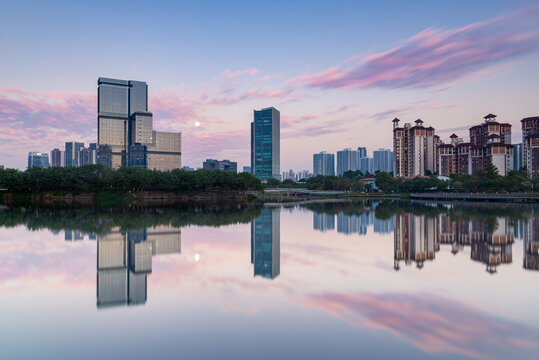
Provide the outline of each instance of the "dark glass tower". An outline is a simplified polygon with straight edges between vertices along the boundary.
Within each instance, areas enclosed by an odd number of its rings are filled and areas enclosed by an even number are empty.
[[[73,166],[81,166],[80,152],[84,147],[84,143],[74,142],[66,142],[65,145],[65,165],[66,167]]]
[[[261,215],[254,219],[251,224],[251,263],[254,264],[254,276],[260,276],[272,279],[276,277],[280,274],[280,208],[266,208],[262,210]]]
[[[280,180],[280,113],[277,109],[270,107],[258,111],[254,110],[254,120],[251,124],[251,170],[253,175],[262,180],[273,178]]]

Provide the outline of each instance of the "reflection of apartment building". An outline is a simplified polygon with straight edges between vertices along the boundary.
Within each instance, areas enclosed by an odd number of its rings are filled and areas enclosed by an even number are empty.
[[[259,216],[251,222],[251,262],[254,266],[254,276],[261,276],[267,278],[273,279],[280,274],[280,208],[264,208]]]
[[[348,235],[355,234],[366,235],[368,226],[372,225],[374,221],[374,212],[353,213],[349,213],[339,212],[337,215],[337,232],[346,234]]]
[[[405,213],[396,215],[394,237],[394,266],[397,271],[400,267],[400,261],[404,261],[407,266],[414,262],[420,269],[426,260],[434,260],[435,252],[440,249],[440,244],[451,245],[451,251],[454,255],[463,250],[465,246],[470,246],[471,259],[485,264],[488,272],[494,273],[498,265],[512,262],[512,245],[514,241],[514,234],[508,218],[498,217],[486,220],[481,218],[477,219],[467,220],[452,218],[450,214],[432,218]]]
[[[331,214],[319,213],[313,211],[313,228],[314,230],[318,230],[324,232],[330,230],[334,230],[335,228],[335,215]]]
[[[435,252],[439,250],[438,233],[438,218],[430,218],[423,216],[416,216],[409,213],[396,215],[395,223],[394,244],[394,269],[399,271],[400,267],[399,261],[404,261],[407,266],[415,262],[418,268],[422,268],[425,261],[435,259]]]
[[[132,305],[145,303],[147,298],[147,276],[152,270],[152,255],[160,254],[181,253],[181,234],[180,229],[166,226],[161,226],[156,228],[133,230],[122,232],[118,227],[108,234],[97,237],[97,307],[117,305]]]

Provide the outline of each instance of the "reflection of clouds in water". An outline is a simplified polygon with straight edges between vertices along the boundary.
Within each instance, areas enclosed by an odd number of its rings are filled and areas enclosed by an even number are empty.
[[[521,325],[460,302],[428,294],[411,295],[405,294],[388,294],[325,293],[309,296],[302,301],[303,305],[322,310],[343,318],[354,325],[382,329],[403,337],[409,342],[424,351],[431,353],[452,352],[476,358],[520,358],[516,350],[527,352],[528,356],[539,349],[536,341],[539,337],[539,330]]]
[[[71,288],[94,286],[95,276],[95,242],[82,241],[67,244],[64,239],[64,233],[54,234],[48,231],[29,231],[22,227],[0,231],[0,256],[2,260],[0,266],[0,287],[12,291],[21,290],[43,284],[47,284],[51,286]]]

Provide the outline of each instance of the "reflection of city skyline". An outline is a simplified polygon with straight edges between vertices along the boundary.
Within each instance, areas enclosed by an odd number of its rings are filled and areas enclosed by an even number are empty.
[[[115,229],[107,235],[97,236],[97,306],[101,307],[117,305],[127,305],[144,304],[147,299],[147,276],[152,270],[152,256],[156,255],[181,253],[181,229],[168,226],[159,226],[155,228],[124,231]]]
[[[323,232],[331,230],[335,230],[335,216],[337,219],[337,232],[349,235],[353,234],[366,235],[368,227],[373,226],[373,232],[382,234],[391,233],[394,228],[394,216],[386,220],[376,218],[374,209],[368,211],[359,213],[346,213],[342,211],[338,212],[337,215],[313,211],[313,229]]]
[[[264,208],[259,216],[251,222],[251,262],[254,266],[254,276],[261,276],[267,278],[273,279],[280,274],[280,207]]]

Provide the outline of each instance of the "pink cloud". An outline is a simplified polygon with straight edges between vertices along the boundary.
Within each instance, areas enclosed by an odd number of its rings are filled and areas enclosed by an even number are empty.
[[[414,295],[402,294],[383,294],[327,293],[308,297],[304,302],[305,305],[324,310],[333,315],[339,316],[356,326],[367,326],[372,328],[385,330],[403,338],[418,348],[429,353],[438,353],[449,352],[482,359],[507,358],[517,359],[528,358],[538,350],[536,340],[539,335],[539,330],[515,323],[466,304],[429,294]]]
[[[249,68],[244,70],[232,71],[229,69],[224,70],[222,75],[221,76],[222,78],[227,79],[231,79],[246,75],[253,76],[257,75],[259,72],[259,70],[255,68]]]
[[[415,88],[428,87],[450,82],[462,78],[486,67],[537,51],[539,47],[539,26],[536,20],[539,15],[539,6],[534,6],[508,15],[450,30],[427,29],[415,35],[396,47],[386,52],[372,55],[362,59],[354,58],[341,65],[333,67],[321,72],[297,77],[288,82],[309,87],[326,89],[349,88]]]

